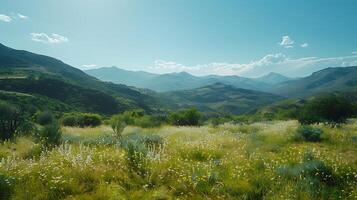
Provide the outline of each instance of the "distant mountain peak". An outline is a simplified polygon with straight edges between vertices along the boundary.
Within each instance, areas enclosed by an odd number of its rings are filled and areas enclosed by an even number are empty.
[[[193,76],[193,75],[185,71],[180,71],[182,72],[174,72],[170,74],[172,74],[186,76]]]
[[[290,80],[292,79],[289,77],[287,77],[278,73],[274,72],[271,72],[267,74],[258,78],[255,79],[258,81],[260,81],[265,83],[272,84],[272,85],[276,84]]]

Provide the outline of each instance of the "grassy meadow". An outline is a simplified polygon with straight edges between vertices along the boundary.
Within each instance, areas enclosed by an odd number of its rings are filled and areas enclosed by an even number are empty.
[[[233,199],[357,199],[357,121],[352,119],[348,123],[335,128],[323,125],[314,125],[323,131],[322,140],[318,142],[308,142],[299,140],[294,136],[299,125],[297,121],[280,121],[253,123],[248,125],[230,124],[194,127],[164,126],[157,128],[141,128],[130,126],[126,127],[121,138],[114,137],[110,127],[104,125],[93,128],[62,127],[62,144],[51,149],[43,149],[29,136],[18,137],[13,141],[1,142],[0,151],[0,196],[5,199],[104,199]]]

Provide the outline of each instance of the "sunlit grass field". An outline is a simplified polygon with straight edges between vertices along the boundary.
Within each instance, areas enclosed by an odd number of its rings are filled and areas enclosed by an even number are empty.
[[[110,127],[102,126],[95,128],[77,128],[63,127],[63,144],[52,149],[41,149],[30,136],[22,137],[12,142],[5,142],[0,145],[0,185],[2,197],[13,199],[154,199],[357,199],[357,121],[353,120],[348,123],[336,128],[320,125],[314,125],[323,130],[322,142],[308,142],[295,140],[295,133],[299,123],[295,121],[286,121],[264,122],[245,125],[224,124],[217,127],[206,126],[196,127],[182,127],[164,126],[159,128],[143,129],[135,127],[126,127],[121,138],[114,137]]]

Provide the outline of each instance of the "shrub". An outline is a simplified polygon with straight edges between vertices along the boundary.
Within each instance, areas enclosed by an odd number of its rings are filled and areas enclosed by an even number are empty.
[[[122,133],[126,126],[126,124],[122,119],[120,116],[113,116],[111,119],[111,120],[110,124],[113,131],[116,137],[120,139],[122,135]]]
[[[145,115],[147,116],[144,116],[137,118],[134,120],[134,124],[132,125],[138,126],[144,128],[157,127],[161,125],[161,120],[156,117]]]
[[[295,139],[298,140],[302,140],[310,142],[317,142],[321,141],[321,136],[323,132],[321,129],[312,127],[313,126],[308,126],[304,125],[306,126],[300,126],[297,130],[295,134]]]
[[[54,123],[46,125],[41,129],[39,135],[40,139],[44,146],[49,147],[51,147],[60,144],[62,136],[62,132],[61,132],[59,124],[56,122],[54,122]]]
[[[124,125],[124,126],[129,125],[138,126],[143,128],[154,127],[160,126],[162,122],[166,119],[160,116],[154,116],[144,115],[142,111],[133,111],[127,111],[123,113],[115,115],[113,115],[110,121],[110,123],[113,129],[119,128]],[[113,132],[118,132],[116,131],[115,131]]]
[[[322,161],[315,159],[312,153],[308,152],[304,154],[303,162],[298,164],[290,165],[285,166],[278,169],[278,174],[281,175],[286,178],[291,179],[295,179],[298,177],[304,177],[303,181],[304,180],[311,182],[307,184],[309,184],[313,183],[317,186],[321,185],[321,183],[323,183],[330,186],[334,184],[336,179],[336,175],[332,172],[334,171]]]
[[[78,119],[79,118],[75,115],[66,113],[62,118],[61,120],[62,124],[62,125],[66,126],[70,126],[74,127],[75,126],[79,126]]]
[[[19,128],[24,122],[24,115],[23,115],[18,107],[14,106],[4,102],[0,102],[0,140],[5,140],[13,138],[15,134],[19,132]]]
[[[162,148],[162,147],[164,143],[163,138],[158,135],[147,135],[140,141],[145,144],[146,148],[151,149],[149,148],[158,149]]]
[[[298,121],[302,124],[312,124],[321,122],[326,123],[333,125],[346,122],[347,118],[353,116],[354,108],[355,107],[348,99],[334,95],[330,95],[332,96],[327,96],[314,99],[304,105],[302,109],[298,115]]]
[[[22,134],[20,135],[30,135],[34,133],[37,129],[36,124],[29,120],[24,120],[24,121],[18,128],[18,132]]]
[[[93,127],[101,125],[102,122],[101,117],[101,116],[97,114],[87,113],[65,113],[61,119],[62,125],[67,126],[87,127],[89,126]]]
[[[164,141],[160,136],[156,135],[145,135],[138,133],[133,133],[126,135],[120,140],[120,144],[122,148],[126,150],[127,162],[130,171],[135,173],[138,175],[143,177],[147,175],[149,168],[148,169],[149,160],[147,157],[149,152],[155,152],[163,147]]]
[[[147,153],[146,151],[142,151],[142,148],[140,144],[138,143],[130,142],[127,147],[127,160],[130,171],[135,173],[139,175],[140,176],[144,177],[147,175],[148,169],[148,160],[146,157]]]
[[[214,118],[209,119],[209,124],[214,127],[216,127],[222,124],[226,123],[233,120],[229,119],[231,118],[216,117]]]
[[[174,125],[189,126],[195,126],[199,125],[199,121],[202,115],[198,111],[197,109],[193,108],[185,110],[183,110],[178,112],[174,112],[170,114],[169,119],[170,123]]]
[[[53,123],[55,119],[54,118],[53,114],[49,111],[43,111],[45,112],[41,112],[36,115],[36,122],[41,125],[47,125]]]
[[[80,127],[85,127],[89,126],[93,127],[101,125],[101,117],[97,114],[86,113],[82,113],[79,118],[78,123]]]
[[[10,199],[13,192],[13,188],[11,186],[12,182],[13,182],[11,178],[0,174],[0,199],[5,200]]]

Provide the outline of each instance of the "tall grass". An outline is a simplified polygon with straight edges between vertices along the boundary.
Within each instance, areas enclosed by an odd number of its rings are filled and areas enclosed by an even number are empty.
[[[15,143],[4,143],[0,145],[0,189],[5,188],[7,192],[3,198],[22,199],[357,199],[357,122],[353,121],[338,128],[333,128],[318,124],[314,127],[323,130],[322,135],[324,139],[319,142],[298,141],[294,139],[298,124],[294,121],[281,121],[246,125],[225,124],[215,127],[178,127],[168,126],[144,129],[133,127],[126,128],[120,141],[112,135],[110,127],[104,126],[93,128],[62,128],[64,144],[47,151],[34,153],[36,145],[30,138],[21,138]]]

